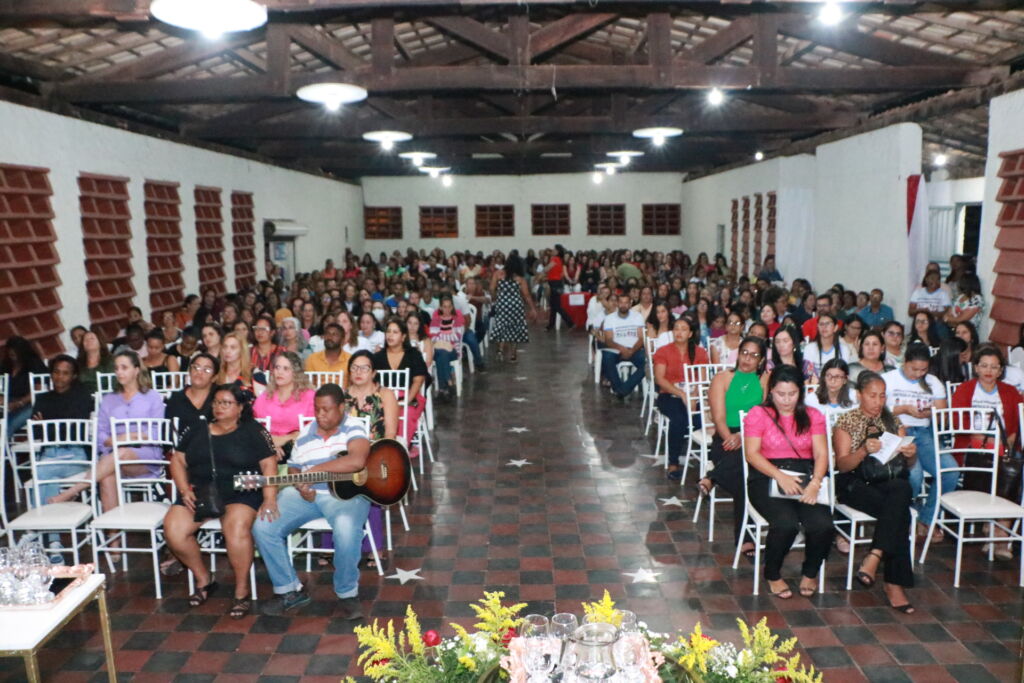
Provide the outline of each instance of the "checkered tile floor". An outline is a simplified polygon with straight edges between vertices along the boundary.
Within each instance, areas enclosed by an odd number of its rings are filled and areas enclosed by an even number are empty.
[[[465,394],[456,404],[438,406],[437,459],[410,506],[411,533],[398,533],[392,565],[408,570],[421,568],[422,582],[382,579],[370,569],[363,572],[361,596],[368,618],[400,617],[411,602],[426,626],[447,632],[446,621],[473,622],[470,606],[486,590],[500,589],[537,612],[580,611],[580,601],[599,598],[605,590],[657,629],[690,628],[699,620],[715,636],[738,641],[737,616],[754,622],[764,616],[777,634],[798,636],[802,653],[834,681],[1021,681],[1021,630],[1024,590],[1017,587],[1017,562],[989,564],[974,547],[967,552],[961,589],[952,589],[952,544],[935,547],[910,594],[918,613],[906,617],[887,607],[881,587],[845,591],[845,558],[833,552],[828,568],[827,592],[809,600],[797,596],[787,601],[751,596],[752,566],[732,570],[730,511],[721,506],[715,544],[707,544],[706,516],[693,525],[693,482],[681,489],[641,454],[651,452],[654,440],[643,438],[638,399],[622,403],[591,382],[582,334],[535,331],[517,365],[492,363],[488,372],[467,378]],[[153,599],[148,563],[136,559],[128,574],[108,578],[119,677],[135,681],[336,681],[346,674],[358,675],[351,623],[337,619],[328,570],[316,570],[308,577],[315,602],[296,615],[284,617],[250,616],[237,622],[225,616],[230,604],[225,590],[199,609],[188,608],[184,575],[167,581],[163,601]],[[42,652],[44,680],[106,680],[95,609],[69,624]],[[0,679],[14,681],[25,677],[19,660],[0,660]],[[657,583],[634,583],[625,573],[644,568],[658,572]],[[682,508],[663,506],[657,499],[676,495],[685,501]],[[787,564],[788,575],[797,576],[799,557],[794,553]],[[260,565],[260,589],[266,598],[271,591]],[[515,458],[530,461],[521,468],[507,464]],[[0,626],[9,627],[9,617],[0,615]]]

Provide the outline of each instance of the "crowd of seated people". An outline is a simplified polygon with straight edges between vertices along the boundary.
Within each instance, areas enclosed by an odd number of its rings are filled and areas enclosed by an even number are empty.
[[[250,289],[222,296],[211,289],[186,297],[178,311],[164,311],[154,326],[133,306],[117,339],[108,342],[100,328],[70,330],[77,352],[43,361],[29,342],[17,337],[6,340],[0,370],[9,376],[8,429],[14,435],[31,419],[89,418],[100,374],[114,373],[116,388],[98,403],[97,485],[103,510],[118,505],[109,417],[174,417],[182,440],[168,462],[180,494],[168,518],[168,574],[187,566],[196,576],[198,589],[189,602],[201,606],[217,585],[198,560],[190,488],[208,474],[201,463],[214,450],[226,463],[220,474],[247,469],[273,472],[282,461],[301,469],[358,467],[368,439],[415,437],[433,383],[441,405],[456,400],[454,367],[469,353],[478,371],[489,364],[481,348],[496,315],[510,362],[537,308],[548,308],[548,330],[561,315],[561,291],[590,292],[585,326],[599,350],[602,380],[622,400],[647,382],[668,425],[668,477],[679,481],[695,405],[681,368],[709,363],[729,368],[716,374],[708,387],[709,459],[715,467],[697,482],[700,496],[719,486],[735,501],[735,539],[744,553],[753,554],[753,538],[742,538],[743,453],[751,464],[757,503],[763,504],[763,482],[773,478],[784,491],[799,485],[775,461],[818,458],[822,413],[847,413],[834,432],[837,470],[849,475],[877,445],[877,433],[864,426],[915,435],[915,446],[906,449],[906,493],[926,534],[937,502],[925,489],[925,474],[934,475],[929,411],[946,406],[946,383],[962,383],[951,404],[990,407],[997,412],[1011,441],[1018,437],[1017,413],[1024,377],[995,346],[981,343],[976,330],[985,306],[971,263],[957,256],[954,279],[940,280],[937,263],[930,266],[908,309],[909,339],[880,290],[852,292],[838,284],[817,293],[804,278],[787,285],[770,256],[752,278],[738,274],[722,256],[618,250],[568,252],[558,244],[554,249],[505,254],[416,252],[344,257],[343,265],[297,275],[289,285],[269,262],[266,279]],[[236,580],[232,617],[250,610],[244,576],[253,556],[252,526],[262,554],[271,563],[277,611],[298,609],[309,599],[281,559],[278,544],[285,530],[314,513],[357,521],[368,517],[377,548],[382,547],[380,508],[332,505],[323,490],[300,486],[291,493],[239,496],[233,491],[223,523]],[[834,534],[798,506],[770,505],[773,529],[765,572],[773,594],[787,596],[777,569],[798,528],[809,540],[800,592],[806,594]],[[899,535],[877,535],[857,577],[867,586],[884,557],[888,596],[898,609],[909,604],[899,590],[909,585]],[[346,525],[334,533],[336,594],[345,602],[353,596],[353,569],[368,551]],[[188,384],[165,401],[152,389],[151,372],[187,372]],[[407,395],[400,397],[380,383],[379,372],[406,369],[411,377]],[[30,374],[50,372],[59,402],[44,393],[31,405]],[[881,519],[877,494],[854,487],[843,496]],[[325,445],[345,443],[351,459],[341,466],[322,459]],[[84,468],[82,452],[53,452],[72,473]],[[81,484],[48,491],[47,501],[68,501],[80,493]],[[306,373],[342,372],[342,383],[316,386]],[[343,420],[349,413],[369,418],[369,432]],[[153,454],[124,449],[121,460],[150,460]],[[741,413],[748,413],[747,444],[741,442]],[[904,495],[900,490],[881,494],[885,506]],[[816,464],[801,488],[820,483]],[[1008,557],[1008,544],[996,544],[995,557]],[[269,433],[251,422],[270,417]],[[499,306],[498,297],[510,297],[516,306]],[[347,602],[347,612],[358,616],[358,605]],[[316,418],[307,428],[299,417]]]

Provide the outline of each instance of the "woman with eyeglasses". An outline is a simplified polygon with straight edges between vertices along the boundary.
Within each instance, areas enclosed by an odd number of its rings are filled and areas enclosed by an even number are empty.
[[[268,314],[263,314],[256,321],[252,329],[254,340],[250,353],[250,367],[252,372],[261,374],[261,383],[266,384],[266,375],[270,370],[274,360],[284,349],[274,342],[274,321],[272,316]]]
[[[849,368],[846,362],[841,359],[836,358],[828,361],[822,368],[821,381],[815,391],[808,391],[806,397],[806,405],[816,409],[827,415],[831,413],[843,413],[858,407],[857,398],[849,379]]]
[[[843,358],[843,351],[837,337],[838,329],[838,322],[835,316],[830,313],[820,313],[817,318],[817,329],[814,339],[804,347],[803,357],[813,364],[815,376],[820,376],[823,365],[832,358]]]
[[[743,315],[738,311],[731,311],[726,318],[726,330],[725,334],[712,340],[710,344],[710,356],[712,364],[734,365],[737,359],[738,351],[743,337],[745,321]]]
[[[899,367],[903,362],[905,333],[903,324],[893,320],[889,320],[882,328],[882,335],[884,343],[885,358],[895,367]]]
[[[708,456],[715,467],[698,484],[700,496],[709,494],[713,486],[720,484],[733,498],[734,518],[734,535],[736,543],[741,543],[742,512],[744,508],[745,492],[742,470],[742,457],[739,412],[748,412],[763,401],[767,390],[766,357],[767,346],[764,339],[757,337],[745,337],[740,344],[735,368],[715,374],[709,388],[709,399],[714,432]],[[742,550],[746,556],[752,556],[754,549],[753,541],[745,541]]]
[[[220,519],[228,557],[234,576],[233,600],[228,615],[234,619],[241,619],[250,612],[249,576],[254,546],[251,530],[258,511],[266,498],[276,499],[276,487],[266,487],[262,490],[235,490],[233,480],[236,475],[258,471],[265,476],[275,476],[277,468],[274,445],[269,434],[255,420],[245,392],[234,383],[216,386],[212,403],[213,421],[207,422],[204,418],[183,432],[171,458],[170,472],[179,496],[164,517],[164,535],[171,551],[195,576],[196,590],[189,598],[189,605],[194,608],[202,606],[217,589],[218,585],[202,555],[196,535],[207,518],[196,519],[196,486],[213,485],[217,490],[225,512]],[[216,464],[216,480],[212,474]]]
[[[865,323],[857,314],[852,314],[845,318],[841,336],[839,341],[843,351],[842,359],[853,359],[858,356],[858,352],[860,337],[865,329]]]

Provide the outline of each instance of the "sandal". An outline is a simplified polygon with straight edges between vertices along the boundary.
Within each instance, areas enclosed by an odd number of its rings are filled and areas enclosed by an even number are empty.
[[[874,586],[876,580],[875,576],[866,572],[859,568],[856,577],[858,582],[865,587],[869,588]],[[883,554],[877,550],[871,550],[868,555],[873,555],[881,559]]]
[[[904,614],[908,615],[913,614],[915,610],[914,606],[910,603],[906,603],[901,605],[891,605],[892,608]]]
[[[248,596],[246,596],[239,598],[234,598],[232,605],[228,613],[232,619],[241,619],[249,613],[251,609],[251,602]]]
[[[800,595],[805,598],[810,598],[814,596],[817,590],[817,586],[815,581],[815,584],[809,586],[805,585],[801,582],[798,590]]]
[[[714,486],[714,482],[708,478],[704,477],[699,481],[697,485],[698,491],[699,496],[704,497],[709,496]]]
[[[204,587],[198,589],[188,598],[190,607],[198,607],[206,603],[211,595],[219,588],[216,580],[211,580],[211,582]]]
[[[769,592],[771,596],[779,599],[786,600],[791,599],[793,596],[792,590],[791,590],[788,585],[782,589],[778,591],[772,591],[769,585]]]
[[[178,575],[185,569],[177,558],[170,558],[161,563],[160,568],[160,572],[163,576],[167,576],[169,577]]]
[[[755,556],[756,549],[753,543],[748,542],[743,545],[746,546],[750,546],[745,548],[746,549],[741,548],[741,552],[746,558],[753,559]]]

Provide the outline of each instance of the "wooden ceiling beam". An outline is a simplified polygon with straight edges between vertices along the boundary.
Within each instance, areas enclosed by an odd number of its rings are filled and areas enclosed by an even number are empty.
[[[595,30],[617,19],[617,14],[605,13],[587,14],[579,13],[569,15],[547,24],[530,35],[529,44],[529,61],[539,61],[567,44],[579,40]]]
[[[337,68],[347,71],[353,71],[363,66],[367,63],[358,56],[349,51],[342,43],[333,37],[311,26],[291,25],[289,29],[289,34],[292,40]]]
[[[754,29],[754,23],[748,18],[737,18],[730,25],[720,30],[690,50],[682,50],[677,57],[681,60],[703,64],[709,64],[722,57],[752,37]]]
[[[463,16],[440,16],[427,18],[426,22],[439,30],[492,56],[507,62],[511,60],[509,42],[507,38],[476,20]]]
[[[249,32],[234,34],[213,40],[197,37],[176,46],[160,50],[101,71],[91,73],[77,80],[84,82],[131,80],[141,80],[168,73],[239,47],[244,47],[263,40],[265,36],[264,28]]]

